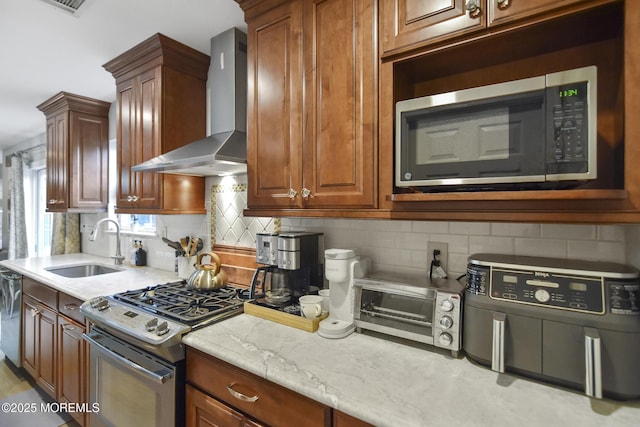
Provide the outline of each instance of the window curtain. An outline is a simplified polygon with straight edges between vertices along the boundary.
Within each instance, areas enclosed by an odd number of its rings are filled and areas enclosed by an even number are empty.
[[[11,156],[11,179],[9,199],[9,259],[27,258],[28,252],[25,212],[25,196],[23,171],[24,161],[22,153]]]
[[[53,213],[51,255],[56,255],[74,253],[80,253],[80,215],[77,213]]]

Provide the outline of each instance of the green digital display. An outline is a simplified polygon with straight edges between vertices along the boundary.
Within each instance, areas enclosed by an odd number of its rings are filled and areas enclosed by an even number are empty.
[[[559,91],[559,94],[560,98],[570,97],[574,96],[578,96],[578,89],[576,88],[573,88],[569,89],[564,89]]]

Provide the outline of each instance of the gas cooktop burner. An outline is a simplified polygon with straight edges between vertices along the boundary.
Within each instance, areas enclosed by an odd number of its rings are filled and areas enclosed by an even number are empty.
[[[232,310],[236,310],[243,306],[245,294],[242,288],[231,286],[216,290],[196,290],[188,288],[185,281],[180,281],[146,287],[142,289],[127,291],[113,295],[114,299],[122,301],[156,314],[161,315],[192,325],[213,316]]]

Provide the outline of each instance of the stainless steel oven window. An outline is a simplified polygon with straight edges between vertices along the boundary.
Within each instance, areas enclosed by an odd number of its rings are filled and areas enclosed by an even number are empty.
[[[176,393],[176,367],[134,347],[110,335],[94,328],[90,334],[83,336],[90,345],[90,403],[99,405],[99,410],[91,414],[90,423],[93,427],[102,426],[135,427],[146,426],[174,426],[176,422],[177,401],[180,397]]]

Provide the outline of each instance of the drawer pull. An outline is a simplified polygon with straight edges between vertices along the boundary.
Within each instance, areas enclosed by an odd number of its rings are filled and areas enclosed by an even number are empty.
[[[238,384],[234,382],[228,385],[227,384],[227,389],[232,396],[240,400],[251,403],[256,402],[259,398],[257,395],[250,397],[243,394],[233,389],[233,387]]]
[[[66,304],[62,307],[66,310],[78,310],[78,308],[79,308],[77,304],[69,303],[71,304]]]

